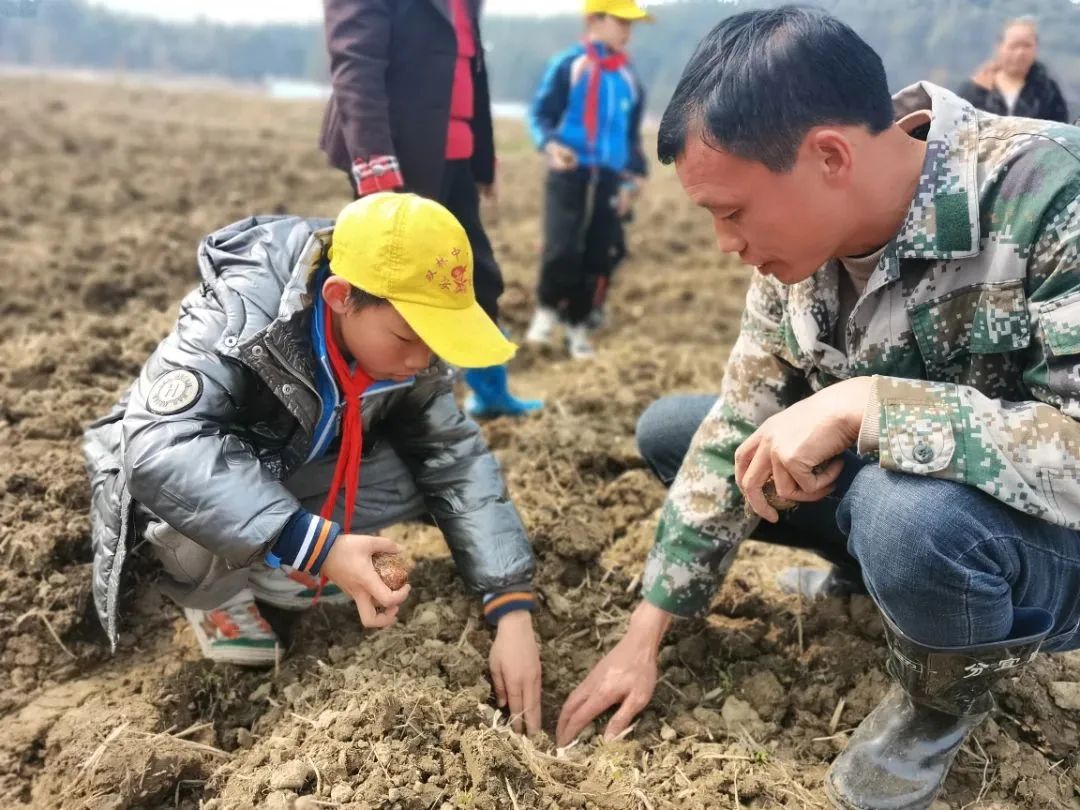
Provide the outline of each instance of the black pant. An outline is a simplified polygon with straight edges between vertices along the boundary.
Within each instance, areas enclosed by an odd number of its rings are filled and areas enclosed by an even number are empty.
[[[492,320],[498,322],[498,300],[504,288],[501,270],[495,259],[492,247],[481,220],[477,185],[473,176],[469,160],[450,160],[445,163],[442,191],[439,201],[456,217],[467,233],[474,256],[474,285],[477,301]]]
[[[620,183],[619,175],[611,170],[579,168],[569,171],[550,171],[546,178],[544,218],[544,245],[538,294],[539,303],[546,308],[561,309],[569,324],[578,324],[585,320],[593,306],[598,288],[603,291],[615,263],[613,259],[618,248],[619,228],[615,205]]]
[[[492,247],[481,221],[478,190],[472,172],[469,160],[446,160],[440,197],[437,201],[449,210],[462,225],[469,239],[474,259],[474,287],[477,301],[492,320],[498,322],[498,300],[504,289],[501,271],[495,259]],[[350,185],[354,198],[357,197],[354,183],[350,175]],[[408,191],[406,174],[406,187],[401,190]]]

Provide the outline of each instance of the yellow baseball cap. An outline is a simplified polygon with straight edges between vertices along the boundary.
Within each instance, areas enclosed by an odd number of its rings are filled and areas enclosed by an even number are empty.
[[[517,346],[508,340],[476,301],[473,282],[473,257],[466,231],[444,206],[414,194],[384,193],[371,194],[346,205],[336,220],[329,253],[331,272],[371,295],[387,299],[430,349],[447,362],[465,368],[481,368],[504,364],[515,354]]]
[[[585,15],[604,14],[630,21],[645,20],[652,20],[651,15],[636,4],[635,0],[585,0]]]

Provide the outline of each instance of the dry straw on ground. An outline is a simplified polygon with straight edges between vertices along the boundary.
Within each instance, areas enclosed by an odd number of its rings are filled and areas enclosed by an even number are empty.
[[[0,303],[0,473],[0,713],[0,806],[49,808],[196,807],[397,808],[641,808],[824,807],[820,783],[828,763],[885,690],[880,624],[865,599],[804,604],[781,595],[771,581],[793,552],[747,544],[705,621],[679,623],[661,651],[662,678],[652,703],[625,738],[604,744],[597,726],[562,752],[545,736],[518,738],[493,711],[486,669],[490,638],[475,598],[464,594],[435,531],[413,526],[397,532],[414,562],[412,595],[396,628],[362,633],[352,609],[320,606],[297,620],[280,666],[262,674],[208,666],[178,613],[150,588],[138,553],[124,601],[125,629],[117,655],[106,654],[90,613],[86,482],[78,447],[81,425],[107,410],[172,323],[179,297],[197,282],[193,251],[201,234],[255,212],[332,215],[344,201],[345,179],[326,169],[314,145],[320,107],[240,96],[23,80],[4,81],[0,98],[0,271],[6,287]],[[560,702],[624,629],[664,491],[643,468],[632,441],[636,418],[655,396],[675,391],[714,391],[739,322],[746,273],[717,258],[707,220],[685,201],[670,170],[656,167],[630,234],[631,259],[615,282],[610,325],[599,335],[597,360],[573,366],[561,352],[523,352],[513,367],[518,388],[549,400],[545,413],[520,423],[494,422],[485,428],[538,551],[545,729],[552,730]],[[1056,705],[1048,685],[1080,682],[1080,662],[1075,656],[1040,659],[1022,680],[1002,684],[999,714],[979,729],[957,760],[941,808],[1075,808],[1080,779],[1078,713]],[[507,277],[506,322],[519,337],[530,312],[537,254],[541,170],[518,125],[500,124],[500,212],[492,237]]]

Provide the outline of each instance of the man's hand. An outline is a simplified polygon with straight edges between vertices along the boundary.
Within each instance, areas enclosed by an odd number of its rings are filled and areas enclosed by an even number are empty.
[[[996,60],[992,60],[981,65],[974,75],[972,76],[972,80],[975,84],[988,91],[995,90],[996,76],[1000,68]]]
[[[604,738],[610,741],[621,734],[651,699],[657,680],[657,660],[660,641],[671,621],[671,615],[644,601],[634,611],[626,634],[616,645],[593,669],[585,679],[570,695],[564,705],[557,723],[556,744],[561,747],[570,743],[594,717],[616,704],[622,705],[605,727]]]
[[[779,519],[778,513],[766,500],[761,488],[771,479],[779,496],[792,501],[813,502],[829,495],[844,463],[837,457],[854,443],[858,437],[873,377],[857,377],[833,385],[767,419],[735,452],[735,479],[753,511],[772,523]]]
[[[515,610],[501,617],[497,626],[496,637],[490,651],[489,662],[498,705],[509,709],[512,728],[520,733],[523,727],[530,734],[541,729],[541,668],[539,650],[533,630],[531,614],[528,610]]]
[[[548,160],[549,167],[556,171],[568,171],[577,167],[577,157],[575,152],[571,149],[553,140],[549,140],[545,146],[544,150]]]
[[[356,603],[362,625],[369,628],[383,628],[392,625],[396,620],[399,606],[406,600],[410,592],[409,584],[395,591],[390,590],[376,572],[372,560],[372,555],[378,553],[401,554],[400,548],[390,540],[377,536],[342,534],[337,537],[322,566],[322,573],[353,598]]]

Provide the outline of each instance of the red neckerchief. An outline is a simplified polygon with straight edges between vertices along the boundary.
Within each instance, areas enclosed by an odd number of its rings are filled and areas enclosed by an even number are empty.
[[[588,63],[589,74],[584,113],[584,124],[588,143],[591,148],[596,142],[598,126],[600,80],[602,72],[618,70],[625,66],[628,62],[626,54],[622,52],[612,52],[607,56],[601,57],[594,42],[588,41],[586,45],[586,56]]]
[[[373,378],[366,374],[357,363],[355,370],[351,372],[343,357],[334,335],[331,309],[328,305],[325,309],[325,323],[326,347],[335,378],[340,389],[344,404],[340,430],[340,449],[330,489],[321,511],[321,517],[331,521],[338,495],[344,484],[345,490],[345,509],[343,527],[345,534],[350,531],[359,481],[363,446],[363,427],[360,404],[362,394],[373,382]]]

